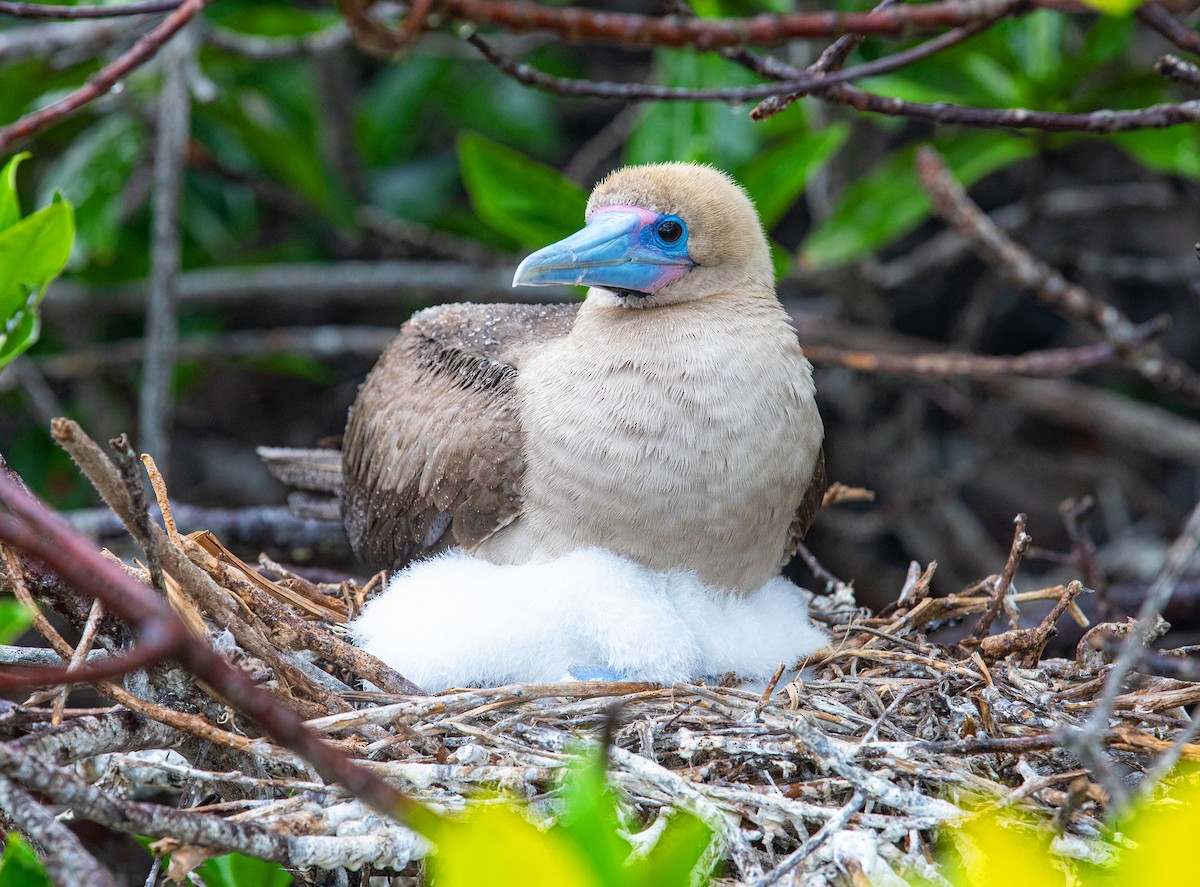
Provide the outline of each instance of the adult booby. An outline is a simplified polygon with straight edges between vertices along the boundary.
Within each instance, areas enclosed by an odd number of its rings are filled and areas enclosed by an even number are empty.
[[[714,587],[748,593],[762,586],[791,557],[819,506],[825,483],[821,424],[809,365],[775,291],[769,247],[754,207],[742,189],[721,172],[703,165],[675,163],[619,169],[594,188],[582,231],[527,257],[517,269],[513,285],[585,284],[591,288],[581,306],[450,304],[413,316],[368,377],[352,409],[343,444],[343,516],[355,550],[371,564],[393,567],[456,546],[495,564],[539,563],[589,546],[607,549],[654,570],[686,568]]]
[[[514,285],[584,284],[590,287],[582,305],[445,305],[418,313],[404,326],[359,391],[343,440],[342,514],[354,549],[369,563],[394,568],[455,547],[468,554],[472,565],[525,565],[534,581],[496,572],[463,580],[503,599],[541,582],[550,601],[630,581],[685,596],[673,583],[678,576],[734,601],[766,588],[791,556],[819,507],[825,484],[821,426],[810,368],[776,292],[768,243],[753,205],[741,187],[712,167],[682,163],[621,168],[599,184],[589,198],[584,229],[525,258],[516,271]],[[572,590],[589,568],[569,559],[590,548],[611,552],[622,564],[604,563],[587,588]],[[409,574],[429,580],[396,611],[410,614],[413,599],[441,595],[436,577],[419,564]],[[562,575],[533,568],[568,561],[575,565]],[[384,641],[388,632],[377,611],[371,632]],[[735,620],[722,610],[695,619]],[[806,653],[822,639],[810,626]],[[483,670],[476,678],[524,675]],[[602,643],[596,656],[619,660]],[[464,682],[451,670],[445,682]]]

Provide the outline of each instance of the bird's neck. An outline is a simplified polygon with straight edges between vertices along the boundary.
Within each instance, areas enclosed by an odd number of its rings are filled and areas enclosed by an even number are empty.
[[[756,327],[781,325],[788,328],[791,322],[772,289],[763,285],[714,294],[698,299],[656,305],[652,298],[642,303],[621,298],[606,289],[591,288],[570,333],[573,339],[606,339],[611,335],[630,345],[641,342],[654,342],[673,331],[686,336],[691,331],[704,331],[706,337],[750,325]]]

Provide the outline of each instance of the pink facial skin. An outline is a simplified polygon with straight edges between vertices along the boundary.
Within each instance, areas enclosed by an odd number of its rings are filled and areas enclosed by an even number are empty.
[[[644,284],[643,292],[654,293],[677,281],[691,270],[691,266],[676,264],[662,264],[658,272]],[[644,229],[658,221],[661,214],[642,207],[631,205],[615,204],[599,208],[587,214],[585,219],[588,223],[596,216],[603,213],[616,211],[636,213],[640,221],[640,228]]]

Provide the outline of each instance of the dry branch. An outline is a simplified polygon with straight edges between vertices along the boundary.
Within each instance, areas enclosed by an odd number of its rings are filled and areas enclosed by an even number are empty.
[[[153,58],[161,48],[213,0],[183,0],[161,23],[141,37],[134,46],[89,78],[82,87],[47,106],[24,116],[0,130],[0,153],[8,152],[14,146],[73,114],[110,91],[123,78]],[[117,7],[102,7],[110,10]]]
[[[1139,341],[1136,325],[1113,306],[1104,304],[1080,285],[1069,282],[1056,270],[1037,259],[1013,241],[973,203],[933,150],[926,148],[918,153],[918,168],[923,186],[930,195],[936,210],[966,238],[986,260],[1011,281],[1033,291],[1038,299],[1063,315],[1092,329],[1114,347],[1118,356],[1148,380],[1168,390],[1176,391],[1195,402],[1200,402],[1200,377],[1184,363],[1165,354],[1159,343]]]

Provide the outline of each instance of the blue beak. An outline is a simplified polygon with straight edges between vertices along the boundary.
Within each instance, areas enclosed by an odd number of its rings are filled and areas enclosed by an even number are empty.
[[[694,264],[684,249],[669,251],[655,242],[650,223],[656,217],[645,211],[608,210],[596,213],[586,227],[563,240],[535,252],[522,261],[515,272],[513,286],[537,286],[570,284],[629,290],[650,294],[682,276]]]

